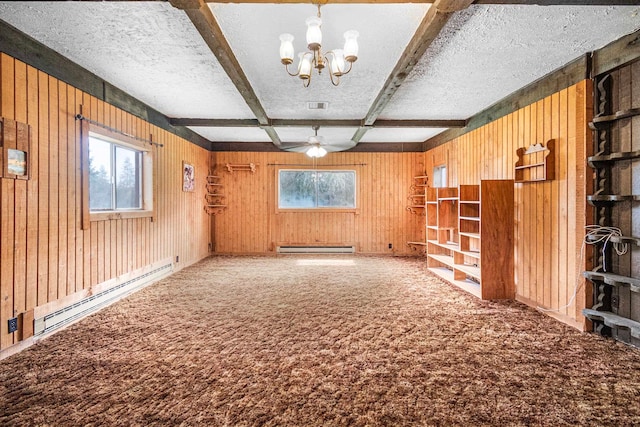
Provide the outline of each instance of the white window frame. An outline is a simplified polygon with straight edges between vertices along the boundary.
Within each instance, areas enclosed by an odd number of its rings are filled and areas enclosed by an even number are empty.
[[[141,141],[92,125],[89,130],[89,138],[93,138],[105,141],[118,146],[136,151],[141,153],[140,165],[141,169],[141,180],[140,184],[141,196],[141,208],[131,209],[95,210],[89,210],[90,221],[99,221],[111,219],[139,218],[146,217],[154,217],[153,170],[153,153],[151,150],[151,144],[145,144]],[[88,175],[88,158],[86,158],[86,172]],[[89,187],[86,192],[90,192]]]

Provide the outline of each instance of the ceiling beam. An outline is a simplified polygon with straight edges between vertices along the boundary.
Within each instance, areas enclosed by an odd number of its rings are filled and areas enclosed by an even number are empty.
[[[268,118],[264,109],[237,60],[222,31],[206,2],[202,0],[170,0],[172,6],[184,11],[196,28],[249,107],[256,117],[259,123],[272,140],[274,144],[279,146],[281,142],[275,130],[270,126]]]
[[[387,79],[383,87],[377,96],[364,119],[364,125],[353,135],[352,140],[357,143],[367,131],[366,126],[372,126],[388,103],[427,49],[436,38],[454,12],[467,8],[474,0],[438,0],[430,7],[411,40],[405,49],[398,62]]]
[[[385,128],[462,128],[466,126],[466,120],[376,120],[373,125],[365,127]],[[193,118],[171,118],[170,123],[175,126],[210,127],[265,127],[256,119],[215,119]],[[268,122],[270,127],[310,127],[314,126],[327,127],[364,127],[363,120],[317,119],[269,119]]]

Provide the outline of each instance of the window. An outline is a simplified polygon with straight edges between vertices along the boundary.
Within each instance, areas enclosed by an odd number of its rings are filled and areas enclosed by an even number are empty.
[[[447,187],[447,166],[445,165],[435,166],[433,172],[433,187]]]
[[[295,170],[280,170],[278,182],[278,207],[285,209],[312,209],[319,208],[356,209],[356,176],[355,171],[341,170],[337,171]]]
[[[104,211],[142,209],[142,152],[138,150],[94,137],[89,137],[89,205],[91,211]]]

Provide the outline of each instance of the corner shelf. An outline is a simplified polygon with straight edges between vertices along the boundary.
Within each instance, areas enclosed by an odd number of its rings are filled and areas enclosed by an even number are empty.
[[[204,210],[210,215],[215,215],[223,212],[227,206],[223,203],[223,199],[227,196],[221,193],[222,185],[219,181],[221,177],[214,174],[207,175]]]
[[[515,291],[513,280],[513,193],[514,180],[483,180],[480,185],[461,185],[457,187],[428,189],[426,198],[427,220],[427,266],[430,271],[454,285],[482,299],[509,299],[514,297]],[[492,243],[482,247],[482,239]]]
[[[523,147],[517,149],[517,153],[518,159],[515,165],[515,183],[536,182],[554,179],[555,163],[555,159],[554,150],[555,140],[552,139],[546,142],[546,147],[540,143],[532,145],[527,148]]]

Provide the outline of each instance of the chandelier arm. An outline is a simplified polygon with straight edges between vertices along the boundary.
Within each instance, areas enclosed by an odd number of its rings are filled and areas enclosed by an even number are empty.
[[[305,87],[305,88],[309,87],[311,80],[313,74],[311,72],[308,79],[303,79],[303,87]]]
[[[341,74],[343,74],[343,75],[347,74],[351,71],[353,63],[354,62],[349,62],[349,68]]]
[[[334,75],[330,70],[329,73],[331,82],[334,86],[338,86],[340,82],[340,76],[335,76]],[[334,78],[334,76],[335,77],[335,81]]]
[[[288,64],[285,64],[285,69],[287,73],[291,76],[295,76],[294,77],[299,75],[300,71],[300,70],[294,74],[289,71],[288,68]]]

